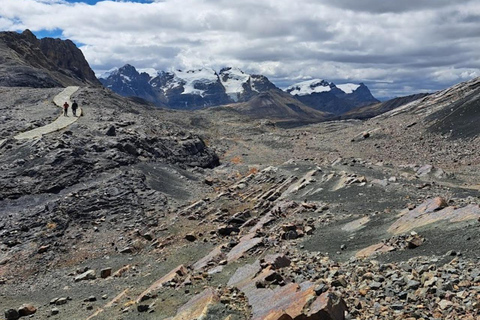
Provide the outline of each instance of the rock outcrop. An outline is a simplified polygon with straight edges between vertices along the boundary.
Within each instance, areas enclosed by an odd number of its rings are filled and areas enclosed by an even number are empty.
[[[3,75],[0,81],[0,86],[18,87],[28,87],[43,88],[76,85],[87,85],[99,86],[100,83],[82,53],[72,41],[59,39],[47,38],[37,39],[31,31],[27,30],[20,34],[15,32],[0,32],[0,69]]]

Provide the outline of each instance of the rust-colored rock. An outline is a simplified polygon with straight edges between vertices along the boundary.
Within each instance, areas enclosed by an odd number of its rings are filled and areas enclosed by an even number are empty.
[[[388,231],[395,234],[399,234],[407,232],[419,227],[434,223],[438,221],[446,220],[452,222],[458,222],[468,220],[478,219],[480,216],[480,207],[477,205],[468,205],[462,208],[456,209],[453,207],[448,207],[445,199],[439,197],[428,200],[413,210],[407,212],[390,226]]]
[[[371,256],[378,253],[384,253],[389,252],[395,250],[395,248],[391,246],[387,245],[383,243],[378,243],[368,247],[357,252],[355,256],[358,258],[363,258]]]
[[[161,278],[154,283],[146,290],[140,295],[136,298],[137,303],[142,301],[152,292],[160,289],[165,283],[178,279],[178,277],[182,277],[186,276],[188,272],[186,268],[182,265],[179,265],[179,266],[172,270],[166,275]]]
[[[176,315],[171,320],[181,320],[204,319],[207,314],[210,307],[215,304],[219,302],[220,299],[214,288],[207,288],[201,293],[195,296],[179,309]]]
[[[274,289],[266,287],[257,287],[257,283],[262,283],[276,274],[271,265],[261,270],[258,259],[255,263],[239,268],[229,281],[227,285],[236,287],[243,292],[252,308],[252,315],[251,320],[275,320],[284,319],[339,320],[344,319],[343,315],[346,308],[345,302],[339,297],[331,293],[325,293],[317,298],[315,291],[315,284],[309,281],[300,284],[294,283],[290,283],[284,286],[279,286]]]
[[[347,306],[345,302],[341,297],[334,293],[330,292],[324,292],[314,301],[310,307],[310,311],[306,319],[319,320],[341,320],[345,319],[345,313],[347,310]]]

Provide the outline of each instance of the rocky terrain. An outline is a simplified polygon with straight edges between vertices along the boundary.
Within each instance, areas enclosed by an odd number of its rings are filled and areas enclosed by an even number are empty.
[[[346,120],[300,125],[276,118],[253,120],[246,105],[243,112],[207,109],[191,112],[160,109],[144,101],[129,100],[97,86],[84,86],[70,97],[78,101],[84,114],[67,128],[32,139],[14,139],[17,133],[45,125],[62,113],[51,101],[63,88],[0,87],[0,308],[4,319],[159,319],[182,320],[305,319],[316,320],[369,319],[479,319],[480,315],[480,163],[477,119],[480,96],[480,78],[412,101],[366,121]],[[266,108],[275,96],[265,97],[257,104]]]

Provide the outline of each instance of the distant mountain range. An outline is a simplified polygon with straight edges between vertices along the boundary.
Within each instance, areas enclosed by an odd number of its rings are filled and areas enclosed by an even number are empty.
[[[315,79],[294,84],[285,90],[304,104],[318,110],[338,115],[342,114],[356,108],[379,102],[371,93],[367,87],[363,83],[357,84],[350,83],[335,85],[334,83],[319,79]]]
[[[104,86],[121,95],[150,102],[160,107],[184,110],[193,110],[216,106],[228,106],[228,110],[241,113],[257,119],[262,118],[274,119],[284,121],[316,122],[334,118],[360,107],[378,102],[364,84],[336,84],[322,80],[305,81],[291,86],[284,91],[279,88],[263,75],[248,74],[237,68],[224,68],[217,72],[209,67],[195,70],[178,70],[170,72],[147,69],[138,70],[133,66],[127,65],[103,75],[98,79],[81,52],[72,41],[48,38],[37,39],[32,32],[26,29],[23,33],[9,32],[0,32],[0,86],[34,87],[38,88],[63,87],[71,85],[88,86]]]
[[[206,68],[185,71],[179,70],[173,72],[157,71],[150,69],[142,71],[128,64],[120,68],[99,76],[99,79],[104,86],[121,95],[140,97],[157,105],[174,109],[191,110],[240,102],[247,102],[260,94],[270,91],[283,91],[262,75],[251,75],[237,68],[224,68],[217,72],[210,68]],[[354,84],[350,83],[338,85],[322,80],[317,79],[299,83],[291,86],[285,91],[305,106],[309,107],[322,112],[338,115],[359,107],[378,102],[364,84]],[[277,96],[274,100],[279,100]]]

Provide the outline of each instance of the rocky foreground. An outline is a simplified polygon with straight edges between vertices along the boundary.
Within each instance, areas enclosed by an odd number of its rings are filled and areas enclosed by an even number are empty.
[[[160,110],[117,97],[101,89],[83,89],[75,96],[86,114],[67,129],[35,140],[17,141],[8,137],[27,126],[18,127],[21,115],[10,111],[2,120],[6,125],[1,137],[8,139],[0,146],[0,305],[7,320],[28,317],[42,319],[312,319],[480,319],[480,221],[477,135],[453,139],[431,125],[436,121],[429,110],[427,118],[422,115],[423,106],[445,106],[449,100],[470,98],[476,86],[465,87],[433,96],[403,112],[365,121],[332,122],[289,129],[270,121],[256,121],[229,113],[206,112],[186,113]],[[41,122],[49,122],[55,107],[40,103],[55,95],[54,89],[37,89],[28,93]],[[13,106],[12,93],[19,89],[1,89],[0,95]]]

